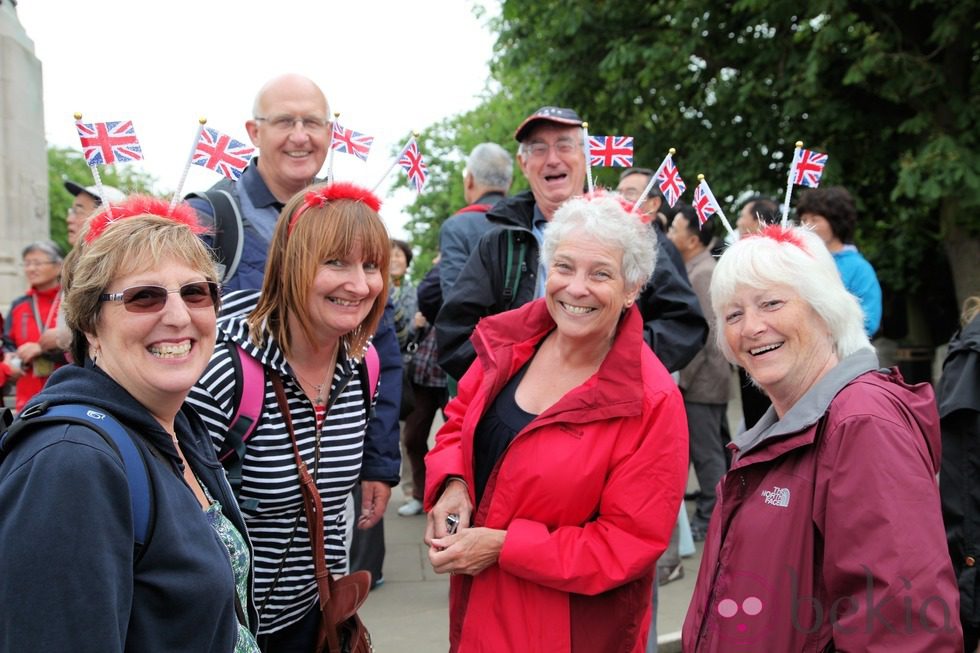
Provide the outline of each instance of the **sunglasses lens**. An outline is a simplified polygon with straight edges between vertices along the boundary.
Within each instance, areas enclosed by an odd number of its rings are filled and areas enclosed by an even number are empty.
[[[180,294],[185,303],[191,307],[204,307],[214,305],[217,294],[217,285],[212,282],[200,282],[186,284],[180,288]]]
[[[167,291],[165,288],[158,286],[136,286],[138,287],[127,288],[123,293],[123,300],[125,308],[132,312],[150,312],[159,310],[166,303]]]

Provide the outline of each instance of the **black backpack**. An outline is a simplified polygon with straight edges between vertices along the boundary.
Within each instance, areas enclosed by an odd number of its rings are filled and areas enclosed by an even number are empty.
[[[212,250],[219,267],[222,284],[227,283],[236,273],[240,263],[244,244],[244,222],[237,199],[231,191],[220,187],[220,183],[211,189],[186,195],[185,199],[198,198],[206,201],[211,205],[214,219],[214,233]]]

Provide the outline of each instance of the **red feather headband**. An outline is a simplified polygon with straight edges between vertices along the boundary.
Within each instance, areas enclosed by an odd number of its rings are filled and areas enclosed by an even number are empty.
[[[349,182],[334,182],[307,192],[304,203],[298,207],[291,219],[286,234],[291,234],[300,216],[308,209],[312,207],[322,207],[330,201],[346,200],[363,203],[376,213],[380,211],[381,203],[379,198],[369,190]]]
[[[794,232],[793,228],[776,225],[768,225],[759,231],[748,235],[744,238],[754,238],[761,237],[770,239],[780,243],[786,243],[794,245],[806,253],[809,254],[802,239]]]
[[[145,195],[132,195],[119,204],[111,204],[111,218],[106,210],[101,211],[90,220],[85,238],[85,243],[91,243],[100,236],[111,224],[124,219],[149,215],[168,219],[180,224],[184,224],[194,233],[198,235],[208,231],[198,223],[196,211],[186,202],[181,202],[171,211],[169,201]]]
[[[634,204],[628,201],[618,193],[605,190],[601,188],[596,188],[593,192],[585,194],[584,197],[587,201],[603,198],[611,198],[615,199],[626,213],[634,217],[644,224],[650,224],[653,218],[653,216],[634,209]]]

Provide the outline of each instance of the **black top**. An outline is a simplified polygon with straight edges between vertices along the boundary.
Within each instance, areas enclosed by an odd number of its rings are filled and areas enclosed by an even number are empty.
[[[515,436],[537,416],[520,408],[516,401],[516,390],[528,368],[533,356],[509,381],[492,403],[477,426],[474,438],[474,472],[476,503],[479,507],[487,483],[494,468]]]

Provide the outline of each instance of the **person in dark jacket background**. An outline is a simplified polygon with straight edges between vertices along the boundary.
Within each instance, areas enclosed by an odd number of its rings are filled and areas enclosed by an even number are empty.
[[[501,227],[484,235],[456,280],[436,321],[440,365],[453,378],[459,379],[475,359],[475,352],[469,338],[480,318],[515,308],[544,295],[544,275],[540,269],[540,245],[543,231],[559,206],[571,197],[582,194],[586,171],[586,162],[582,146],[582,120],[575,111],[566,108],[543,107],[524,120],[514,134],[519,143],[518,162],[532,189],[499,201],[487,214],[487,218]],[[657,266],[637,302],[644,324],[644,339],[670,371],[678,370],[689,362],[703,346],[708,330],[693,290],[664,252],[663,239],[657,238]],[[509,283],[517,275],[516,285]]]
[[[980,471],[980,296],[974,296],[965,301],[961,329],[952,339],[937,389],[939,414],[942,433],[942,467],[940,475],[940,491],[949,550],[960,591],[960,614],[964,631],[964,651],[976,651],[980,637],[980,579],[977,572],[977,559],[980,555]]]
[[[865,331],[859,301],[847,291],[820,236],[806,229],[771,226],[732,245],[719,260],[710,287],[719,344],[729,361],[742,366],[773,402],[755,427],[733,437],[734,463],[720,483],[692,601],[683,626],[683,647],[688,652],[719,653],[737,650],[800,651],[953,651],[962,645],[956,585],[944,537],[936,476],[940,460],[939,419],[930,385],[906,385],[897,370],[881,370]]]
[[[167,201],[134,199],[113,208],[114,221],[96,215],[66,264],[64,305],[76,364],[56,370],[45,387],[27,406],[0,447],[0,651],[258,651],[254,634],[259,624],[252,600],[251,550],[244,523],[202,421],[183,401],[208,362],[216,340],[217,276],[210,254],[193,231],[197,221],[190,207],[178,207],[169,218]],[[64,422],[29,425],[54,405],[87,404],[91,415],[109,414],[124,426],[141,455],[146,470],[127,468],[114,445],[88,426]],[[146,540],[138,547],[133,513],[139,506],[127,480],[142,473],[149,482],[149,526]]]

